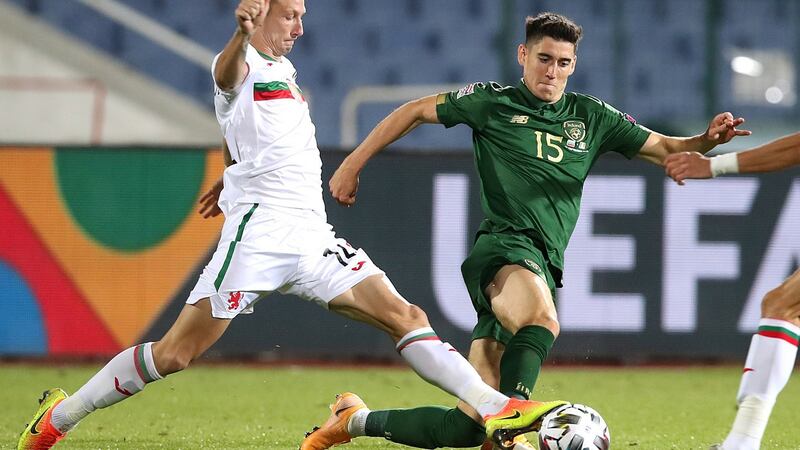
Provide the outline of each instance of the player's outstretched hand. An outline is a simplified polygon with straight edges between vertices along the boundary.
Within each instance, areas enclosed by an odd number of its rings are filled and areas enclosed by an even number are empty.
[[[250,37],[258,27],[262,24],[270,5],[269,0],[241,0],[235,12],[238,27],[240,31]]]
[[[664,161],[665,173],[680,185],[683,185],[686,179],[702,179],[711,178],[710,158],[706,157],[699,153],[695,152],[683,152],[668,155]]]
[[[215,217],[221,214],[222,212],[218,205],[218,201],[223,187],[223,180],[221,177],[199,200],[198,202],[201,206],[198,212],[204,219]]]
[[[359,182],[359,172],[347,167],[343,163],[336,171],[329,182],[330,191],[335,200],[341,205],[348,207],[355,203]]]
[[[752,134],[750,130],[741,130],[736,128],[746,121],[742,118],[734,118],[730,112],[725,112],[717,115],[711,121],[706,132],[706,138],[715,145],[723,144],[728,142],[737,136],[748,136]]]

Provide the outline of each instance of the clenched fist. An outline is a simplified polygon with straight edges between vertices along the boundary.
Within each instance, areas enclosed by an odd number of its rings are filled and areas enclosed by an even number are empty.
[[[665,171],[667,175],[680,185],[683,185],[686,179],[700,179],[712,177],[710,159],[699,153],[693,152],[683,152],[669,155],[665,158],[664,165]]]
[[[252,36],[255,31],[262,23],[269,9],[269,0],[242,0],[237,8],[235,12],[238,27],[240,32],[248,36]]]

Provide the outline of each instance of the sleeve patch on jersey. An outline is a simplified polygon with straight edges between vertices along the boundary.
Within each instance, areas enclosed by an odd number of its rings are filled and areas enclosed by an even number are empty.
[[[460,89],[459,89],[456,95],[456,99],[460,99],[462,97],[473,94],[476,86],[480,87],[482,83],[472,83]]]
[[[625,113],[623,113],[623,115],[624,119],[635,125],[637,123],[636,119],[629,114]]]

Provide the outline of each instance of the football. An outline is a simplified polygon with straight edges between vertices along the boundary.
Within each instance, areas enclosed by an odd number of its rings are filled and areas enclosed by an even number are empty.
[[[604,420],[597,411],[590,407],[579,404],[568,404],[557,408],[549,413],[543,418],[541,428],[539,432],[539,446],[541,450],[606,450],[610,448],[610,435],[609,430]]]

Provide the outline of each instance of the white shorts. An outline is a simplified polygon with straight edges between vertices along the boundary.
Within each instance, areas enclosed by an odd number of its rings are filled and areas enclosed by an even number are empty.
[[[361,248],[356,249],[343,239],[337,237],[323,217],[312,211],[244,204],[234,206],[227,214],[217,249],[185,302],[192,305],[204,298],[210,298],[213,316],[217,318],[232,318],[241,313],[252,313],[254,303],[274,291],[298,296],[327,308],[329,302],[371,275],[384,274]]]

